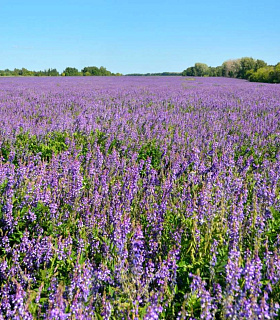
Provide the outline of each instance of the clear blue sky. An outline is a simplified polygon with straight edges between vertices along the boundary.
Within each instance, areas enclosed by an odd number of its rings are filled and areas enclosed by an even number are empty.
[[[69,0],[0,0],[0,69],[10,68],[11,69],[24,67],[33,70],[57,68],[61,73],[68,65],[80,69],[86,66],[105,66],[109,71],[126,73],[141,72],[181,71],[197,62],[203,62],[215,67],[227,59],[248,56],[262,59],[272,65],[280,61],[280,0],[172,0],[129,0],[81,0],[77,1]]]

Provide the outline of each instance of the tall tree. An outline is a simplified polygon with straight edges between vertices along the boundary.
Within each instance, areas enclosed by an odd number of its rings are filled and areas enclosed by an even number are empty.
[[[240,59],[237,59],[233,60],[229,60],[225,61],[222,65],[222,75],[226,77],[237,77],[238,73],[240,69]]]
[[[64,75],[67,76],[78,76],[80,75],[80,71],[79,73],[78,69],[71,67],[67,67],[63,72]]]
[[[265,61],[258,59],[257,58],[255,65],[254,71],[256,71],[261,68],[267,67],[267,63]]]
[[[195,73],[195,68],[193,67],[188,67],[187,69],[182,72],[182,76],[193,76],[197,75]]]
[[[237,77],[244,79],[246,79],[247,78],[246,73],[250,70],[254,70],[255,66],[256,66],[256,62],[253,58],[249,57],[244,57],[240,59],[240,66],[238,72]]]
[[[100,75],[100,71],[98,67],[94,66],[89,66],[91,67],[86,67],[82,69],[83,76],[84,75],[88,75],[88,74],[92,76],[98,76]]]
[[[195,68],[195,75],[198,76],[203,76],[208,75],[209,71],[209,68],[207,64],[201,63],[195,63],[194,70]]]

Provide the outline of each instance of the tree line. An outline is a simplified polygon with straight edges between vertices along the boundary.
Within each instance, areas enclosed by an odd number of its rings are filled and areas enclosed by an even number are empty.
[[[32,71],[25,68],[18,69],[16,68],[13,70],[6,69],[4,70],[0,70],[0,76],[59,76],[60,74],[56,69],[52,69],[50,68],[46,70],[42,71]]]
[[[54,68],[55,69],[50,68],[46,70],[42,71],[32,71],[25,68],[18,69],[16,68],[13,70],[6,69],[4,70],[0,70],[0,76],[120,76],[123,74],[119,73],[113,73],[102,66],[99,68],[95,66],[90,66],[92,67],[85,67],[81,70],[80,71],[76,68],[72,67],[68,67],[61,73],[60,73]]]
[[[255,82],[280,83],[280,62],[275,65],[268,65],[265,61],[248,57],[244,57],[239,59],[225,61],[221,66],[213,67],[209,66],[204,63],[195,63],[195,65],[184,70],[182,73],[183,76],[199,76],[222,77],[228,77],[244,79]]]
[[[127,74],[127,76],[198,76],[223,77],[228,77],[246,79],[255,82],[280,83],[280,62],[275,65],[268,65],[265,61],[258,59],[254,59],[250,57],[244,57],[239,59],[225,61],[221,66],[211,67],[204,63],[195,63],[195,65],[186,69],[182,72],[173,72],[151,73],[142,74],[138,73],[131,74]],[[121,76],[121,73],[113,73],[102,66],[99,68],[95,66],[88,66],[90,67],[85,67],[79,71],[76,67],[67,67],[61,74],[54,67],[43,71],[32,71],[25,68],[10,70],[8,69],[0,70],[0,76]]]

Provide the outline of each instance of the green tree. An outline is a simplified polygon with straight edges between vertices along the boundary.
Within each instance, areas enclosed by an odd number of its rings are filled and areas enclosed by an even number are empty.
[[[216,69],[216,76],[218,77],[222,77],[222,66],[217,66]]]
[[[237,59],[233,60],[229,60],[225,61],[222,65],[222,76],[229,77],[237,77],[238,73],[240,69],[240,59]]]
[[[98,76],[100,75],[100,71],[98,67],[94,66],[90,66],[92,67],[86,67],[82,69],[83,76],[84,75],[85,75],[89,73],[92,76]]]
[[[261,68],[267,67],[267,63],[265,61],[258,59],[257,58],[255,65],[254,71],[256,71]]]
[[[55,69],[50,68],[49,69],[44,71],[44,75],[49,76],[59,76],[59,71],[58,73],[57,69],[53,68]]]
[[[256,65],[256,61],[253,58],[249,57],[244,57],[240,59],[240,63],[238,72],[237,77],[244,79],[246,79],[246,75],[247,71],[248,71],[253,69],[254,71]]]
[[[24,76],[30,76],[34,75],[34,72],[27,70],[29,69],[23,68],[19,71],[19,75]]]
[[[90,66],[88,67],[84,67],[81,71],[84,76],[90,75],[91,76],[109,76],[114,75],[104,67],[102,66],[99,68],[95,66]]]
[[[71,67],[67,67],[63,72],[65,76],[78,76],[80,75],[80,71],[79,73],[78,69]]]
[[[99,70],[100,76],[110,76],[111,74],[112,73],[105,68],[106,67],[101,66]]]
[[[195,75],[198,76],[205,76],[209,74],[209,68],[207,64],[201,63],[195,63],[194,70],[195,68]]]
[[[197,75],[195,73],[195,68],[193,67],[188,67],[187,69],[182,72],[182,76],[193,76]]]
[[[280,61],[274,68],[273,78],[273,82],[278,83],[280,83]]]
[[[251,75],[250,74],[249,80],[255,82],[265,82],[270,83],[268,82],[273,82],[274,72],[274,67],[265,67],[259,69]]]
[[[19,76],[21,72],[21,70],[16,68],[13,70],[13,71],[12,75],[17,76]]]

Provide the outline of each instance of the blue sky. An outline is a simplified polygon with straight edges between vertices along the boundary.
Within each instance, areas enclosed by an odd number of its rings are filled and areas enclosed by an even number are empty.
[[[10,68],[11,69],[24,67],[33,70],[57,68],[61,73],[68,65],[80,69],[86,66],[105,66],[109,71],[126,73],[141,72],[181,71],[197,62],[203,62],[215,67],[228,59],[246,56],[262,59],[272,65],[280,61],[280,0],[237,0],[233,1],[225,0],[172,0],[141,0],[137,1],[105,0],[81,0],[77,1],[69,0],[31,0],[0,0],[0,69]]]

